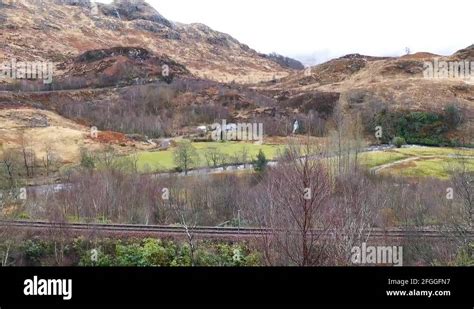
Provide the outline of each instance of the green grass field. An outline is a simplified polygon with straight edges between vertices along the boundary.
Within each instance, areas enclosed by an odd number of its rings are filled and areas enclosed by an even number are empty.
[[[410,157],[407,155],[400,153],[389,151],[378,151],[376,152],[365,153],[361,154],[361,164],[368,168],[373,168],[382,165],[398,161]]]
[[[457,160],[448,158],[436,158],[432,159],[423,159],[411,162],[406,165],[403,164],[385,169],[383,173],[388,173],[392,175],[407,177],[431,177],[443,179],[448,179],[453,171],[462,167],[462,166]],[[466,159],[464,164],[465,164],[467,170],[474,172],[474,159]]]
[[[207,166],[205,158],[205,151],[210,148],[216,148],[230,159],[230,163],[235,163],[232,157],[239,154],[246,147],[248,151],[249,159],[252,160],[256,156],[260,149],[265,153],[268,160],[275,158],[282,146],[280,145],[258,145],[249,143],[237,142],[199,142],[191,144],[196,148],[199,158],[199,162],[195,167],[203,167]],[[169,171],[175,169],[176,165],[174,162],[174,149],[172,148],[166,151],[148,152],[138,152],[138,165],[139,171],[144,172]]]
[[[394,165],[381,170],[381,174],[388,174],[409,177],[434,177],[443,179],[448,178],[451,170],[459,165],[458,161],[450,156],[456,155],[469,156],[473,157],[465,159],[468,170],[474,171],[474,149],[472,150],[462,150],[450,148],[424,147],[414,147],[364,153],[360,154],[360,161],[363,166],[369,169],[379,167],[386,164],[394,163]],[[205,159],[205,151],[210,148],[214,147],[227,156],[229,163],[236,163],[237,159],[232,158],[240,153],[245,147],[248,150],[249,160],[253,160],[260,149],[264,152],[268,160],[274,159],[283,148],[283,145],[262,145],[240,142],[200,142],[193,144],[197,151],[199,158],[199,163],[194,167],[204,167],[208,165]],[[166,151],[144,152],[138,152],[138,167],[140,172],[152,172],[173,171],[176,167],[174,160],[174,149],[172,148]],[[397,162],[409,158],[419,158],[416,160],[399,164]]]
[[[416,147],[410,148],[393,149],[385,151],[381,151],[361,154],[362,164],[368,168],[375,168],[387,164],[392,163],[409,158],[419,158],[413,161],[397,164],[383,169],[381,173],[406,177],[431,177],[448,179],[453,170],[461,168],[460,160],[463,160],[467,170],[474,172],[474,150],[430,147]],[[473,158],[458,159],[452,158],[456,155],[459,155]]]
[[[463,149],[432,147],[416,147],[412,148],[403,148],[392,150],[392,151],[403,154],[411,156],[419,156],[417,157],[426,156],[444,156],[455,155],[470,156],[474,156],[474,149]]]

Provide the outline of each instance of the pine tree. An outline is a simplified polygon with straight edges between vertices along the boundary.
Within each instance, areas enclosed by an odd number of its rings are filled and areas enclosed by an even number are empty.
[[[261,149],[260,149],[256,159],[254,163],[254,167],[255,171],[259,172],[263,172],[265,169],[268,163],[268,160],[267,160],[265,155]]]

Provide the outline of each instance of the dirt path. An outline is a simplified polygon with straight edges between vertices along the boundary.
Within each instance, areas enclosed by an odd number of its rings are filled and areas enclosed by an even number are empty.
[[[421,157],[410,157],[405,159],[404,159],[393,162],[388,163],[378,166],[371,168],[370,171],[371,174],[378,174],[381,170],[395,166],[401,164],[414,161],[421,159]]]
[[[407,158],[393,162],[388,163],[378,166],[371,168],[370,171],[371,174],[378,174],[381,170],[393,167],[402,164],[419,160],[425,160],[441,158],[449,158],[454,159],[452,158],[469,159],[474,159],[474,156],[465,156],[443,155],[437,155],[433,156],[415,156]]]

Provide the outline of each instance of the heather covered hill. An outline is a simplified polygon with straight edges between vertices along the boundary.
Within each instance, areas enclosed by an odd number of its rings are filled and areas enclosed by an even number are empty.
[[[214,30],[203,24],[182,24],[168,20],[144,1],[117,0],[109,4],[97,4],[86,1],[27,1],[8,1],[1,6],[0,58],[34,61],[44,60],[55,62],[55,75],[52,85],[36,84],[32,81],[13,81],[13,85],[6,85],[6,80],[0,80],[0,89],[9,91],[0,93],[0,107],[28,107],[46,109],[83,124],[96,125],[101,129],[156,137],[175,136],[185,128],[211,123],[218,119],[259,121],[264,123],[267,135],[286,136],[291,130],[291,123],[297,118],[303,126],[315,128],[313,134],[324,135],[334,127],[332,116],[335,106],[340,102],[345,115],[361,114],[366,136],[371,136],[375,124],[388,121],[385,117],[411,119],[411,113],[422,113],[422,124],[415,126],[415,136],[410,135],[409,141],[434,145],[474,145],[474,86],[471,81],[431,79],[423,78],[424,63],[436,59],[451,61],[472,60],[474,47],[470,46],[449,56],[441,56],[425,52],[396,57],[378,57],[356,54],[350,54],[306,69],[297,61],[275,54],[266,55],[258,53],[229,35]],[[393,121],[393,134],[401,133],[396,127],[404,127]],[[164,73],[164,66],[169,68],[169,75]],[[456,115],[445,115],[450,110]]]
[[[442,61],[474,61],[474,47],[470,46],[457,52],[450,56],[441,56],[429,53],[420,53],[398,57],[373,57],[353,54],[338,58],[290,75],[275,82],[266,82],[258,84],[255,88],[283,100],[290,99],[309,93],[339,93],[343,102],[350,111],[361,111],[364,116],[370,118],[373,114],[384,110],[410,112],[425,112],[442,114],[448,106],[456,106],[460,111],[464,120],[450,137],[456,136],[470,144],[474,143],[474,79],[433,79],[424,78],[423,74],[425,62]]]
[[[195,75],[218,81],[254,82],[286,76],[292,70],[279,64],[271,59],[260,54],[228,35],[214,30],[202,24],[181,24],[169,21],[144,1],[117,0],[110,4],[96,4],[85,1],[65,2],[49,0],[39,1],[27,1],[6,2],[2,5],[0,13],[1,26],[0,39],[4,44],[0,49],[0,58],[14,58],[31,61],[36,60],[45,60],[60,63],[91,50],[109,49],[119,46],[144,48],[156,55],[166,55],[185,66]]]

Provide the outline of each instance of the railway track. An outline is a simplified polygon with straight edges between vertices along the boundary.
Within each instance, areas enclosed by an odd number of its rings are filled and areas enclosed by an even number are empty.
[[[56,223],[40,221],[0,221],[0,228],[4,227],[16,230],[24,230],[34,232],[59,231],[65,231],[80,234],[117,234],[127,236],[186,236],[188,232],[199,238],[242,238],[259,237],[271,234],[271,230],[262,228],[236,227],[191,227],[187,230],[182,226],[139,225],[125,224],[107,224],[85,223]],[[449,238],[448,234],[437,230],[431,229],[412,230],[396,229],[385,230],[379,229],[372,229],[366,233],[372,238],[413,238],[436,239],[445,239]],[[337,231],[327,231],[315,230],[314,233],[328,237],[334,236]],[[467,232],[467,237],[474,239],[474,231]]]
[[[41,230],[61,230],[74,232],[95,233],[114,233],[127,235],[128,234],[147,235],[160,236],[181,235],[185,236],[187,232],[183,226],[140,225],[130,224],[112,224],[80,223],[55,223],[39,221],[0,221],[0,227],[2,226],[14,229],[22,229],[34,231]],[[258,236],[269,232],[265,229],[253,228],[213,227],[189,227],[188,231],[194,235],[223,237],[230,236]]]

